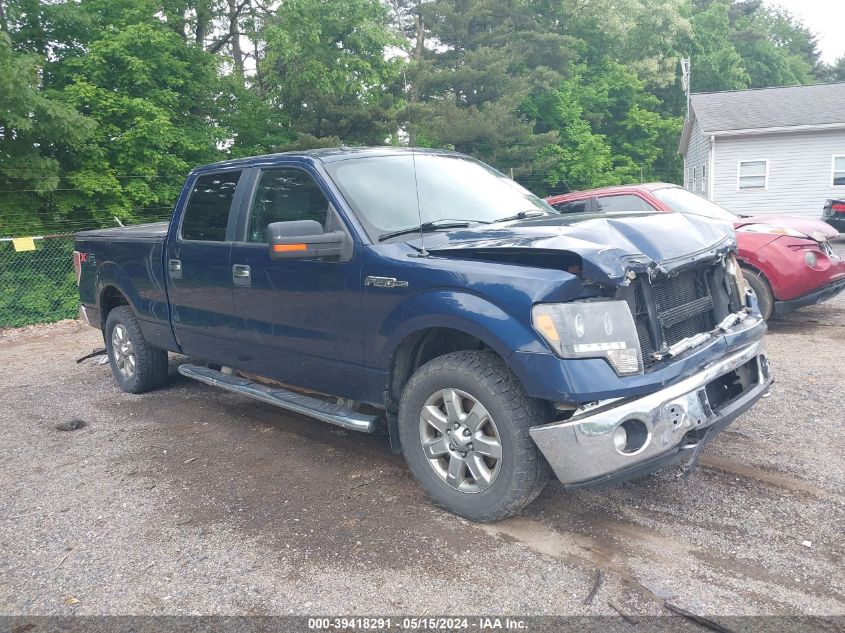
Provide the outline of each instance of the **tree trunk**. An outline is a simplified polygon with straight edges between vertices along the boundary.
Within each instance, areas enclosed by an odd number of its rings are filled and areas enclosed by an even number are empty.
[[[418,76],[413,78],[414,79],[409,89],[408,102],[409,109],[408,124],[408,139],[410,148],[416,146],[417,132],[413,117],[419,97]],[[413,57],[415,61],[417,76],[420,70],[420,64],[424,50],[425,36],[425,25],[419,10],[419,4],[414,16],[414,23],[416,31],[416,36]]]
[[[195,39],[195,43],[205,51],[205,42],[209,24],[210,16],[199,3],[196,7],[196,18]]]
[[[240,11],[238,4],[238,0],[228,0],[229,14],[229,28],[231,48],[234,70],[243,82],[244,76],[244,59],[240,41],[239,25]]]
[[[0,0],[0,31],[8,33],[8,25],[4,6],[2,0]]]

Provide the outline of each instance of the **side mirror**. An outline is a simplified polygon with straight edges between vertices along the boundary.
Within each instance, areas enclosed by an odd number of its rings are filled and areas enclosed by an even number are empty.
[[[324,233],[321,224],[313,220],[298,220],[270,223],[267,228],[267,236],[272,259],[311,259],[339,257],[343,254],[344,248],[345,233],[341,231]]]

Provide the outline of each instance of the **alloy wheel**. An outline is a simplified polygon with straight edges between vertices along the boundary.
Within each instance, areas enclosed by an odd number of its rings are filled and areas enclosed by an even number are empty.
[[[457,389],[441,389],[428,398],[421,411],[419,429],[424,454],[435,473],[452,488],[465,493],[478,493],[490,487],[501,469],[502,459],[502,448],[499,434],[493,418],[482,404],[470,394]]]
[[[131,379],[135,375],[136,363],[134,349],[127,330],[123,324],[119,323],[114,326],[112,333],[112,348],[113,358],[116,365],[122,376],[127,380]]]

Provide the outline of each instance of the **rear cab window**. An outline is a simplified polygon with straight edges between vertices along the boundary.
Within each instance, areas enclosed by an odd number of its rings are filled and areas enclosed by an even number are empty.
[[[616,195],[603,196],[598,198],[598,211],[602,213],[621,213],[635,211],[657,211],[657,209],[639,196],[632,194],[620,194]]]
[[[183,241],[203,241],[222,242],[226,241],[227,227],[236,190],[242,171],[229,171],[202,175],[196,179],[183,213],[180,236]]]
[[[591,211],[590,198],[580,199],[582,200],[565,201],[550,205],[562,214],[577,213],[586,213]]]

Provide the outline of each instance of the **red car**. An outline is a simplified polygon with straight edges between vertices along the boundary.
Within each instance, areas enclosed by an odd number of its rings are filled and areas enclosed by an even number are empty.
[[[773,314],[782,315],[794,309],[830,299],[845,288],[845,261],[832,251],[828,241],[839,236],[839,232],[821,220],[783,215],[739,216],[704,198],[675,185],[664,183],[649,183],[587,190],[549,197],[545,200],[553,207],[562,212],[624,213],[650,211],[687,213],[731,222],[736,230],[740,262],[751,290],[756,294],[761,313],[766,320]]]

